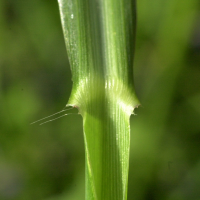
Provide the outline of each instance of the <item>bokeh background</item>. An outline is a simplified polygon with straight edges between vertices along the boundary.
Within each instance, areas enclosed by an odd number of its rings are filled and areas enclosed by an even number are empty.
[[[63,109],[68,100],[72,86],[71,73],[65,47],[59,15],[57,0],[37,0],[31,1],[17,0],[0,0],[0,7],[0,200],[84,200],[84,149],[82,119],[80,115],[69,115],[41,126],[37,124],[29,125],[34,121],[59,111]],[[137,34],[134,73],[136,91],[142,104],[136,111],[136,115],[131,117],[131,144],[128,200],[200,200],[200,194],[200,0],[137,0],[138,12]],[[65,113],[77,113],[76,109]]]

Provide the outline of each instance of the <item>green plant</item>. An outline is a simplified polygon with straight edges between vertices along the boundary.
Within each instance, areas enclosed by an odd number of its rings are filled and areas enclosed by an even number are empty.
[[[77,107],[83,118],[85,148],[86,156],[86,199],[93,200],[123,200],[127,199],[128,168],[129,162],[130,134],[129,121],[130,116],[139,103],[134,91],[133,80],[133,61],[135,37],[136,16],[136,8],[134,0],[103,0],[99,1],[89,0],[58,0],[66,45],[72,72],[73,87],[68,105]]]

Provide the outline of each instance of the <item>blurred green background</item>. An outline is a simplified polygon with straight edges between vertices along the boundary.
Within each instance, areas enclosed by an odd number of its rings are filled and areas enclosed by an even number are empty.
[[[67,57],[59,15],[57,0],[36,0],[32,1],[14,0],[0,0],[0,7],[0,200],[75,200],[84,199],[84,149],[82,119],[81,115],[70,115],[49,123],[39,126],[39,124],[30,125],[30,123],[41,118],[62,110],[68,100],[72,86],[71,73]],[[200,0],[137,0],[138,10],[137,37],[134,72],[136,90],[142,105],[131,118],[131,142],[128,200],[200,200],[200,194],[200,43]],[[66,113],[77,113],[76,109]]]

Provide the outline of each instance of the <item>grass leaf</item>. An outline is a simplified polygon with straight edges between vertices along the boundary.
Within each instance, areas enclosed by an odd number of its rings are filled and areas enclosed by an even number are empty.
[[[72,73],[73,87],[71,95],[68,104],[74,106],[78,107],[80,113],[83,117],[84,135],[86,158],[86,200],[125,200],[127,196],[128,170],[129,160],[130,136],[129,119],[134,109],[139,103],[134,91],[133,80],[133,62],[135,35],[136,17],[135,19],[136,9],[135,0],[58,0],[66,45]]]

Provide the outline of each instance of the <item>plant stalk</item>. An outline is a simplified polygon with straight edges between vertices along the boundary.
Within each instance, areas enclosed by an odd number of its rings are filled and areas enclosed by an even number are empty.
[[[130,116],[133,112],[134,108],[138,106],[139,102],[135,94],[133,83],[133,60],[135,39],[136,19],[136,8],[134,0],[58,0],[60,11],[63,30],[69,59],[72,72],[73,88],[68,104],[77,107],[83,118],[86,165],[86,200],[123,200],[127,199],[127,192],[130,140],[130,129],[129,120]]]

